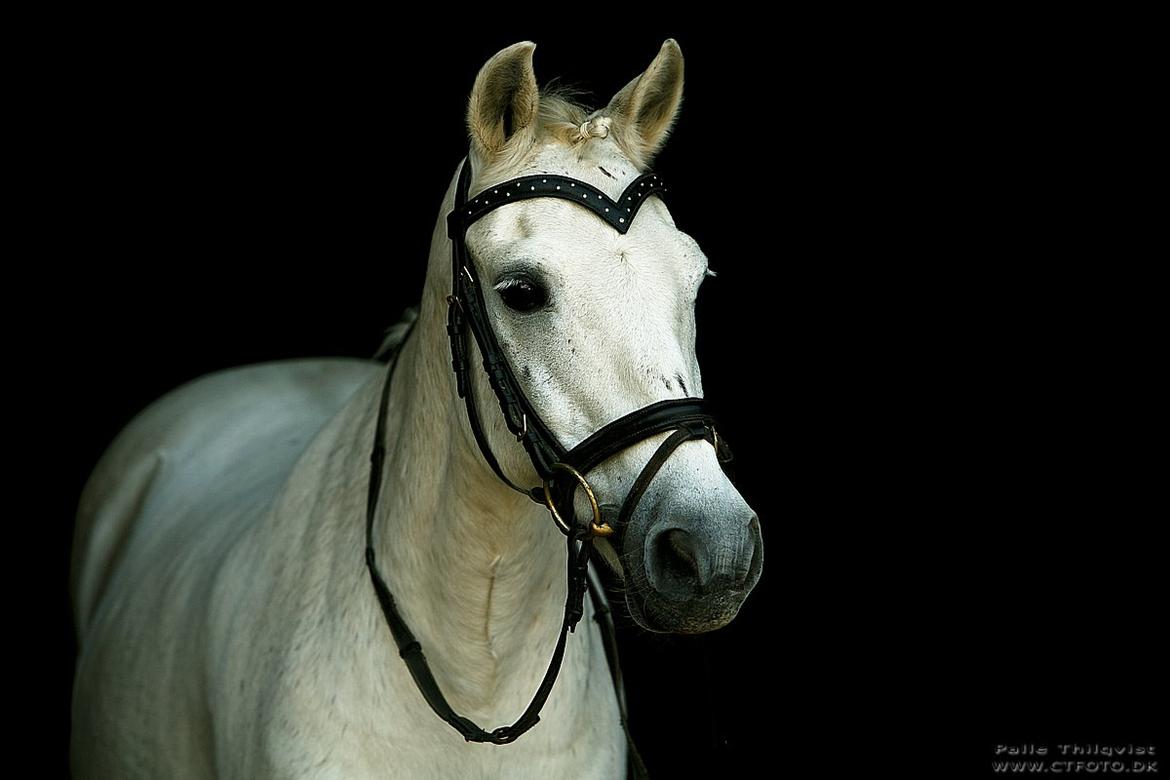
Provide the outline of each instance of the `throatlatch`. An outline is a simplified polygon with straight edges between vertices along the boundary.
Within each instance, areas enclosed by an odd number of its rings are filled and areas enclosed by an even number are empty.
[[[621,720],[629,743],[630,777],[646,777],[646,771],[629,734],[612,621],[607,608],[589,574],[588,564],[595,537],[613,537],[615,546],[650,482],[673,452],[686,441],[704,439],[712,444],[723,467],[731,460],[731,452],[719,434],[702,398],[666,399],[638,409],[602,427],[570,450],[564,447],[529,402],[498,343],[487,312],[479,275],[464,243],[467,227],[488,213],[511,202],[540,197],[559,197],[587,207],[620,233],[627,233],[642,203],[652,195],[660,196],[667,190],[658,174],[644,174],[631,183],[616,201],[586,182],[563,176],[540,174],[521,177],[488,187],[468,201],[472,174],[469,154],[461,168],[452,212],[448,216],[448,233],[452,243],[452,282],[447,326],[458,393],[465,401],[470,427],[487,463],[504,483],[547,507],[558,529],[566,536],[568,590],[560,636],[547,671],[529,706],[514,724],[487,731],[454,711],[440,691],[417,640],[399,614],[393,597],[377,569],[371,538],[385,455],[385,417],[396,358],[389,368],[382,393],[373,450],[367,507],[366,562],[389,629],[422,695],[436,713],[469,741],[509,744],[535,725],[559,671],[567,638],[582,617],[584,592],[590,592],[618,697]],[[528,490],[518,485],[505,475],[488,443],[470,385],[469,333],[475,338],[491,388],[497,397],[508,429],[524,447],[543,483]],[[597,498],[586,476],[591,469],[634,444],[665,431],[674,431],[656,450],[628,492],[612,525],[602,516]],[[585,491],[593,514],[588,522],[577,523],[573,500],[578,487]]]

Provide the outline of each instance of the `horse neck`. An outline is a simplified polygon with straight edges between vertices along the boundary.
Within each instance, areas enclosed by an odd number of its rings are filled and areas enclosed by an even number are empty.
[[[444,284],[449,284],[449,244],[437,227],[419,319],[398,358],[387,415],[387,458],[375,524],[375,545],[379,566],[407,623],[418,638],[442,690],[457,710],[486,717],[513,718],[522,711],[543,673],[560,628],[565,592],[565,546],[545,510],[503,484],[490,470],[474,442],[462,403],[454,388],[447,333]],[[494,403],[480,410],[484,419],[499,411]]]

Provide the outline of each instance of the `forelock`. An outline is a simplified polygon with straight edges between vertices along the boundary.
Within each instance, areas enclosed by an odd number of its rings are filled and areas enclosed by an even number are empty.
[[[526,162],[532,149],[553,142],[571,150],[594,139],[610,138],[611,118],[581,101],[585,90],[563,83],[558,83],[555,79],[541,89],[533,147],[517,150],[510,154],[503,154],[481,170],[476,170],[471,189],[476,191],[490,184],[511,178]],[[621,143],[620,133],[612,136],[637,169],[644,167]]]

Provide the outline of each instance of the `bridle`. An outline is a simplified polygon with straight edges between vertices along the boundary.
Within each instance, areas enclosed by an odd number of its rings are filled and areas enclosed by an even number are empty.
[[[490,212],[509,203],[539,197],[565,198],[589,209],[621,234],[626,234],[645,199],[667,191],[658,174],[644,173],[629,185],[616,202],[585,181],[552,174],[525,175],[487,188],[469,200],[472,158],[468,155],[461,168],[453,208],[447,219],[452,248],[453,290],[448,297],[447,327],[458,394],[464,399],[472,432],[487,464],[505,484],[547,507],[558,529],[566,536],[568,590],[560,636],[545,676],[529,706],[515,723],[488,731],[454,712],[436,684],[419,644],[398,612],[394,599],[377,569],[371,536],[384,459],[385,420],[390,386],[397,359],[390,365],[383,388],[372,455],[367,512],[366,562],[388,626],[422,695],[438,715],[470,742],[511,743],[535,725],[559,671],[567,636],[583,615],[583,596],[588,589],[605,640],[606,652],[618,697],[622,724],[629,741],[632,772],[646,774],[629,734],[611,617],[587,568],[596,537],[612,537],[616,545],[646,489],[669,456],[684,442],[703,438],[715,447],[719,462],[725,467],[732,457],[725,441],[719,437],[705,401],[695,397],[658,401],[607,424],[569,450],[563,446],[529,402],[499,345],[489,319],[479,277],[464,240],[467,227]],[[476,340],[491,387],[501,407],[506,426],[526,450],[543,484],[527,490],[504,474],[486,438],[470,384],[469,334]],[[612,524],[603,518],[598,500],[585,474],[612,456],[645,439],[671,430],[634,482]],[[593,516],[585,523],[577,523],[573,498],[578,487],[584,490]]]

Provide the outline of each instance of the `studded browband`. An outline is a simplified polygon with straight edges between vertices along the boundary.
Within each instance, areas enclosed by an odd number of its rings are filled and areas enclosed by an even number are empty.
[[[590,592],[618,697],[621,721],[629,744],[630,776],[645,777],[646,771],[629,734],[612,621],[587,568],[595,537],[620,536],[648,485],[671,454],[684,442],[703,438],[713,445],[724,468],[732,458],[702,398],[668,399],[648,405],[607,424],[571,449],[566,449],[546,425],[526,397],[498,343],[490,323],[477,271],[464,243],[466,228],[488,213],[511,202],[540,197],[555,197],[576,202],[592,211],[624,235],[647,197],[667,191],[658,174],[644,174],[631,183],[616,201],[586,182],[552,174],[523,176],[488,188],[468,200],[472,174],[469,155],[462,164],[452,212],[448,216],[448,233],[452,243],[453,293],[448,297],[448,328],[458,395],[465,400],[470,427],[486,462],[503,482],[548,508],[559,530],[566,536],[568,555],[568,589],[561,632],[548,669],[532,701],[515,723],[489,732],[454,711],[443,696],[425,660],[421,647],[399,614],[394,599],[378,571],[371,537],[384,459],[384,427],[394,360],[387,374],[382,394],[373,452],[367,511],[367,566],[389,628],[421,693],[437,715],[470,741],[509,744],[535,725],[559,671],[567,637],[582,617],[584,591]],[[521,488],[504,473],[487,440],[470,385],[468,333],[476,339],[485,370],[509,430],[524,447],[544,484],[530,489]],[[585,474],[611,456],[647,438],[666,431],[674,431],[656,450],[630,489],[613,524],[602,518],[598,500]],[[576,522],[573,499],[578,486],[586,491],[593,517],[584,524]]]
[[[623,235],[628,231],[634,216],[643,202],[652,194],[665,192],[666,188],[658,175],[648,173],[640,176],[629,185],[616,202],[596,187],[580,180],[551,174],[539,174],[520,177],[485,190],[469,202],[466,198],[466,181],[461,174],[460,183],[462,198],[457,195],[456,206],[448,216],[449,237],[461,240],[470,225],[494,209],[511,202],[540,197],[556,197],[576,202],[588,207]],[[464,172],[470,172],[470,164],[464,164]]]

